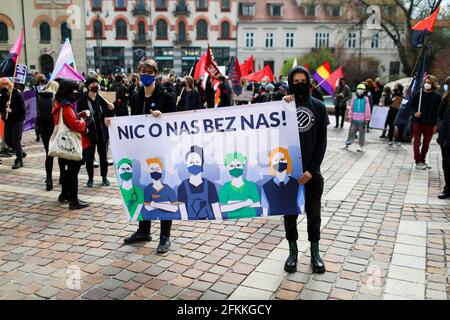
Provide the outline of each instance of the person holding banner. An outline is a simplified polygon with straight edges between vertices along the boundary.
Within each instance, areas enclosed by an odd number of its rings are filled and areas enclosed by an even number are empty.
[[[157,63],[153,60],[149,59],[142,62],[139,66],[138,74],[142,85],[131,99],[131,115],[141,115],[148,114],[157,117],[164,113],[176,111],[176,97],[164,89],[161,84],[155,81],[159,73]],[[124,243],[128,244],[145,241],[151,241],[150,231],[151,231],[151,220],[139,221],[138,230],[128,237],[124,239]],[[157,249],[157,253],[164,253],[168,252],[170,245],[170,233],[172,224],[172,220],[161,220],[161,226],[160,241]],[[110,126],[110,119],[106,118],[104,123]]]
[[[423,88],[413,97],[411,104],[411,108],[414,112],[414,125],[413,129],[414,141],[414,158],[416,165],[416,169],[422,170],[431,169],[431,166],[425,161],[429,149],[429,145],[432,139],[433,134],[437,132],[437,121],[438,111],[441,101],[441,95],[435,91],[439,88],[437,80],[434,76],[428,75],[424,80]],[[423,135],[422,149],[420,151],[421,139]]]
[[[437,141],[441,148],[442,158],[442,166],[444,174],[445,184],[444,188],[442,192],[438,194],[438,199],[446,199],[450,198],[450,94],[449,90],[450,82],[450,77],[447,77],[444,84],[443,88],[444,94],[440,107],[438,115],[438,121],[439,135]]]
[[[20,94],[20,91],[16,89],[8,78],[0,78],[0,111],[1,115],[4,120],[4,137],[6,144],[14,150],[16,157],[12,169],[18,169],[23,167],[23,159],[27,155],[23,152],[21,143],[22,137],[23,124],[26,112],[24,102]]]
[[[303,166],[304,173],[297,182],[305,186],[305,210],[307,218],[307,227],[308,239],[310,243],[311,260],[312,268],[314,273],[323,273],[327,270],[321,258],[319,248],[321,216],[321,199],[324,187],[324,180],[321,174],[320,167],[323,161],[325,155],[327,144],[327,126],[330,124],[325,104],[317,99],[311,97],[311,76],[306,68],[298,66],[289,71],[288,79],[290,95],[283,98],[284,101],[289,102],[295,101],[297,109],[298,129],[299,133]],[[294,215],[287,211],[284,220],[286,233],[286,237],[289,243],[290,254],[285,264],[285,271],[290,272],[295,272],[297,268],[298,253],[297,242],[298,238],[297,223],[298,215]]]
[[[88,91],[78,100],[78,113],[88,110],[90,114],[88,121],[88,131],[87,136],[89,139],[90,145],[84,152],[84,156],[86,163],[86,168],[88,175],[87,187],[92,189],[94,182],[94,167],[95,153],[96,149],[99,156],[102,181],[102,186],[110,186],[110,183],[107,177],[108,169],[107,152],[109,136],[108,134],[108,130],[104,122],[104,118],[114,116],[114,105],[108,102],[98,94],[99,89],[99,83],[96,76],[91,75],[85,80],[85,85]]]
[[[201,108],[201,101],[199,92],[195,89],[194,84],[194,79],[190,76],[186,76],[184,81],[185,89],[177,99],[179,100],[178,107],[178,111],[196,110]]]

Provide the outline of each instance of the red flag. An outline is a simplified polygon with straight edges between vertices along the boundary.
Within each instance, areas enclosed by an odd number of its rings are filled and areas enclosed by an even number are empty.
[[[331,75],[331,67],[329,62],[327,61],[325,61],[322,65]]]
[[[305,63],[304,68],[308,70],[309,72],[309,65]]]
[[[337,82],[343,77],[343,70],[342,66],[341,66],[332,73],[326,80],[329,83],[333,90],[334,91],[336,87]]]
[[[266,65],[264,68],[259,71],[255,73],[253,73],[247,76],[247,80],[249,81],[256,82],[261,82],[264,77],[267,76],[269,77],[269,81],[274,81],[274,75],[270,67],[270,65]]]
[[[244,77],[248,75],[253,72],[254,72],[254,59],[252,55],[250,58],[245,61],[241,66],[240,64],[240,68],[242,76],[243,77]]]
[[[434,30],[435,23],[440,10],[439,6],[432,14],[432,15],[425,19],[419,22],[411,28],[412,32],[410,41],[413,46],[418,48],[423,46],[425,41],[425,37],[431,34]]]
[[[206,71],[205,70],[206,58],[206,54],[202,54],[202,55],[199,61],[197,62],[194,74],[194,79],[196,80],[200,78]]]
[[[221,74],[221,73],[216,62],[209,44],[208,43],[208,48],[206,57],[205,68],[206,72],[212,77],[210,78],[217,79]]]

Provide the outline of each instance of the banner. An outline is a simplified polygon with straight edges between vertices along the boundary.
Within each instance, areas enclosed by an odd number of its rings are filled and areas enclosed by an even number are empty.
[[[375,106],[374,105],[371,118],[369,126],[371,128],[384,130],[385,128],[385,124],[388,112],[389,112],[389,107],[385,107]]]
[[[209,109],[163,114],[157,118],[147,115],[111,118],[111,124],[109,128],[110,142],[120,191],[127,218],[132,221],[151,220],[218,220],[304,213],[304,187],[297,182],[303,173],[295,103],[289,104],[280,101],[241,107],[229,107],[221,109]]]
[[[24,84],[25,84],[27,71],[27,65],[17,64],[16,70],[16,74],[15,83]]]
[[[23,125],[23,132],[35,129],[37,117],[37,105],[36,92],[33,90],[28,90],[30,91],[25,91],[21,94],[24,101],[25,109],[26,113],[25,118]]]

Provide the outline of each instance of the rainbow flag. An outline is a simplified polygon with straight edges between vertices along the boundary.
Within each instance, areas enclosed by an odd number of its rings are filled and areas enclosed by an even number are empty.
[[[326,80],[330,77],[331,73],[331,68],[329,62],[325,61],[322,65],[317,68],[315,72],[312,76],[314,80],[318,83],[318,85],[322,87],[329,95],[333,95],[334,91],[332,85]]]

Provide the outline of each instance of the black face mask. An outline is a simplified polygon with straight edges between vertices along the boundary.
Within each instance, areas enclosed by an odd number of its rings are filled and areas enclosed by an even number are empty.
[[[94,93],[97,93],[99,91],[99,87],[97,86],[90,88],[90,91]]]
[[[296,97],[306,98],[309,94],[309,91],[310,89],[308,84],[306,83],[301,82],[299,83],[293,84],[293,92]]]
[[[157,181],[157,180],[161,179],[162,175],[163,174],[158,172],[154,171],[156,172],[151,172],[151,178]]]
[[[287,163],[279,162],[281,163],[276,164],[273,166],[274,170],[279,171],[277,172],[282,172],[286,170],[287,168]]]

